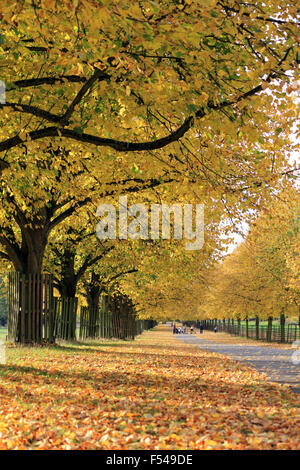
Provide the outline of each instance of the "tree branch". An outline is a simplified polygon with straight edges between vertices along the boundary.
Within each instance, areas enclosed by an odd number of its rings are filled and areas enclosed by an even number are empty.
[[[88,256],[87,256],[84,262],[78,271],[76,275],[76,280],[78,281],[83,275],[87,269],[95,264],[103,258],[108,253],[113,249],[114,249],[114,246],[107,248],[106,250],[99,255],[91,259],[89,254]]]
[[[0,103],[0,109],[9,108],[14,111],[29,114],[46,120],[50,122],[57,123],[63,122],[62,121],[62,117],[42,109],[35,106],[28,105],[24,104],[20,104],[11,102],[8,102],[4,103]]]
[[[152,141],[140,142],[130,142],[100,137],[84,133],[79,133],[75,130],[55,127],[50,127],[29,132],[26,137],[21,138],[18,134],[0,143],[0,152],[6,151],[29,140],[36,141],[48,137],[65,137],[79,142],[91,144],[100,147],[109,147],[119,152],[144,151],[156,150],[165,147],[171,143],[175,142],[182,138],[193,125],[196,117],[200,119],[207,115],[207,110],[212,111],[221,110],[226,107],[231,106],[262,91],[263,87],[261,84],[242,94],[232,101],[225,100],[219,104],[207,103],[206,108],[202,107],[195,114],[188,117],[177,129],[166,136]],[[76,96],[66,112],[61,118],[61,123],[68,120],[77,105],[96,80],[104,73],[97,69],[94,74],[83,86]],[[283,57],[278,63],[278,68],[285,61],[292,47],[289,47]],[[265,81],[269,82],[278,76],[277,72],[271,72]]]
[[[5,253],[0,251],[0,258],[10,261],[11,261],[10,257]]]
[[[109,281],[110,282],[111,282],[116,279],[126,274],[138,272],[138,269],[134,268],[133,269],[123,272],[119,273],[111,278]]]
[[[92,200],[89,196],[82,201],[80,201],[75,205],[67,209],[54,218],[49,225],[49,234],[55,226],[62,222],[67,218],[71,216],[78,208],[82,207]]]
[[[88,78],[75,75],[63,75],[56,77],[47,77],[35,78],[19,80],[7,85],[6,92],[20,88],[33,87],[43,85],[53,85],[57,83],[62,83],[66,82],[75,83],[83,83],[87,81]]]
[[[47,137],[65,137],[79,142],[92,144],[99,147],[109,147],[121,152],[153,150],[163,148],[171,143],[179,140],[192,126],[194,118],[189,116],[177,130],[165,137],[152,141],[138,143],[132,142],[120,141],[113,139],[98,137],[90,134],[82,133],[69,129],[54,127],[50,127],[30,132],[24,138],[17,135],[0,143],[0,152],[6,151],[23,143],[28,140],[31,141],[40,140]],[[5,162],[3,162],[6,167],[10,166]]]
[[[110,76],[106,73],[98,69],[96,69],[94,73],[81,88],[63,116],[62,119],[64,122],[68,122],[75,109],[76,105],[78,105],[88,91],[93,85],[96,81],[102,80],[110,78]]]
[[[141,186],[135,186],[126,188],[126,192],[128,193],[141,191],[147,189],[151,189],[158,186],[162,184],[167,184],[175,180],[171,178],[165,180],[161,179],[156,179],[152,178],[146,181],[138,178],[134,178],[126,180],[122,181],[109,183],[112,185],[121,185],[129,181],[133,181],[137,183],[141,183]],[[79,208],[84,206],[93,200],[89,197],[88,197],[81,201],[80,201],[75,205],[70,207],[54,218],[51,222],[49,226],[49,232],[57,225],[70,216]],[[111,196],[119,191],[117,187],[116,189],[110,190],[104,192],[99,195],[100,198]]]

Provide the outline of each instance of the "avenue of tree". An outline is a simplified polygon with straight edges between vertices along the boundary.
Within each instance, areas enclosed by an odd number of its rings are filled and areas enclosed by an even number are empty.
[[[0,7],[0,78],[5,85],[5,100],[0,101],[0,256],[4,271],[13,270],[26,276],[49,273],[61,298],[85,297],[91,308],[97,306],[102,293],[120,292],[133,303],[140,318],[172,318],[178,311],[181,317],[249,315],[273,316],[284,312],[299,315],[299,200],[296,182],[298,167],[290,162],[296,146],[291,138],[297,118],[296,84],[298,23],[296,19],[297,5],[295,1],[244,2],[237,0],[170,1],[56,0],[15,1],[3,0]],[[204,204],[205,213],[205,245],[200,251],[187,252],[181,240],[98,240],[95,233],[97,206],[101,203],[117,204],[119,195],[127,195],[130,203]],[[254,224],[245,243],[222,263],[224,248],[240,222]]]

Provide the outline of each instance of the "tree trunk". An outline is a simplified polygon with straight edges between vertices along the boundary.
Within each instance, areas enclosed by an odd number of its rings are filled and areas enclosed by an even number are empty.
[[[259,340],[259,318],[257,315],[255,318],[256,335],[256,340]]]
[[[60,330],[60,339],[75,341],[76,339],[76,325],[77,303],[76,295],[77,283],[78,280],[75,271],[75,253],[73,249],[65,248],[61,255],[61,271],[60,280],[56,283],[61,296],[61,308],[59,321],[61,325]]]
[[[60,280],[57,286],[62,298],[74,298],[76,295],[77,281],[77,277],[75,271],[75,251],[67,248],[61,253],[61,273]]]
[[[281,343],[285,343],[285,315],[282,313],[281,312],[280,319],[280,339]]]
[[[22,231],[22,244],[21,248],[14,247],[15,256],[12,259],[15,268],[19,275],[19,279],[18,286],[15,286],[17,296],[19,300],[17,327],[15,330],[15,337],[11,338],[17,343],[25,345],[28,344],[41,344],[43,337],[43,307],[45,291],[43,287],[42,266],[47,237],[45,229],[29,229],[24,227]],[[9,305],[9,308],[11,312],[16,306]],[[12,317],[10,314],[8,322],[12,321]],[[53,343],[53,337],[47,339]],[[9,328],[11,331],[11,324]]]
[[[89,292],[87,295],[88,308],[89,312],[88,329],[88,337],[93,338],[99,337],[99,324],[100,318],[99,320],[100,313],[99,308],[99,304],[101,289],[99,286],[98,292]]]
[[[100,275],[92,271],[90,282],[85,285],[86,296],[88,305],[88,326],[87,333],[90,338],[95,338],[100,336],[100,321],[101,309],[99,304],[100,302],[100,296],[103,290],[103,287],[100,280]]]
[[[272,340],[272,327],[273,317],[271,316],[269,317],[268,317],[267,334],[266,340],[269,342],[273,341]]]
[[[12,228],[7,227],[0,232],[0,241],[13,265],[15,270],[18,275],[11,276],[11,280],[14,284],[14,301],[9,307],[10,315],[9,322],[14,322],[8,326],[11,333],[13,330],[15,334],[11,339],[16,342],[22,344],[35,343],[39,344],[42,340],[41,328],[42,324],[42,309],[40,304],[42,297],[43,290],[40,284],[41,278],[43,259],[50,229],[50,222],[53,212],[50,207],[44,207],[37,211],[35,215],[30,217],[23,213],[16,204],[16,210],[13,216],[15,221],[19,228],[18,236]],[[35,310],[33,324],[29,317],[32,315],[31,310]],[[20,283],[15,280],[19,276]],[[21,241],[19,241],[19,233],[21,237]]]

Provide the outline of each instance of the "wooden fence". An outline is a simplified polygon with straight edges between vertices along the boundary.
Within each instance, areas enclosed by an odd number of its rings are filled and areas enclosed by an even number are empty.
[[[60,298],[54,297],[53,301],[55,316],[55,323],[54,334],[56,338],[60,339],[69,340],[73,341],[76,340],[76,318],[77,314],[78,298]]]
[[[91,338],[98,338],[100,335],[100,316],[101,312],[100,308],[93,307],[92,309],[86,306],[80,306],[80,316],[79,337],[80,339]]]
[[[31,274],[27,275],[16,272],[9,273],[8,294],[8,339],[13,342],[39,344],[44,342],[53,343],[56,338],[71,341],[76,340],[76,326],[78,298],[61,298],[53,297],[53,286],[51,274]],[[152,320],[137,320],[134,308],[130,300],[125,296],[119,294],[114,296],[102,295],[101,304],[98,308],[81,307],[80,312],[79,339],[83,340],[87,338],[104,338],[133,339],[146,329],[153,328],[156,323]]]
[[[16,272],[10,272],[8,279],[8,338],[10,341],[19,342],[23,344],[29,343],[54,342],[54,315],[52,305],[52,296],[53,288],[51,275],[45,274],[29,274],[27,275]]]
[[[112,312],[101,308],[91,309],[85,306],[81,306],[80,313],[79,339],[92,338],[114,338],[125,339],[134,338],[136,334],[135,321],[135,317],[131,315],[124,315],[123,313],[116,311]]]
[[[158,323],[154,320],[150,319],[139,319],[135,321],[135,336],[140,335],[143,331],[148,330],[154,328],[157,324]]]
[[[80,320],[79,337],[82,341],[87,338],[116,338],[125,340],[129,339],[133,339],[147,329],[152,328],[156,325],[156,322],[152,320],[140,320],[136,318],[136,315],[130,304],[126,302],[121,302],[115,298],[107,296],[101,296],[101,306],[97,308],[91,308],[84,306],[81,307],[80,314]]]

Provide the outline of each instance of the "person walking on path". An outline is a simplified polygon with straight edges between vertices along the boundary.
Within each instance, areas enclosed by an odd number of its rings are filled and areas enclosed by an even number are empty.
[[[217,326],[215,326],[214,329],[214,333],[218,332],[217,331]]]
[[[173,334],[177,333],[176,332],[176,325],[174,322],[173,327]]]
[[[204,330],[202,323],[200,326],[200,334],[204,333],[203,332],[203,328]]]
[[[191,325],[190,329],[190,333],[193,334],[194,330],[194,325]]]

